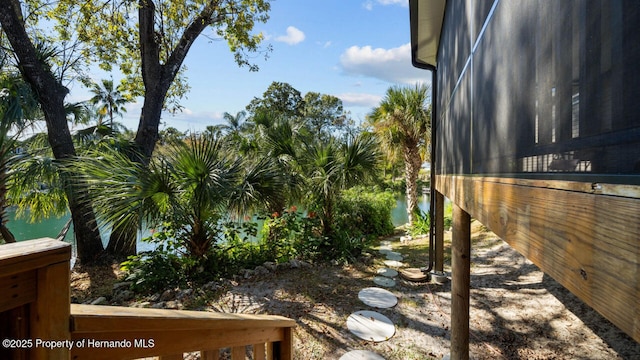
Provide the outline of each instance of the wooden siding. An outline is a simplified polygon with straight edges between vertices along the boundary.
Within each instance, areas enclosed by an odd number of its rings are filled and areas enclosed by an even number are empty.
[[[434,183],[436,189],[490,229],[552,277],[636,340],[640,342],[640,197],[640,187],[626,185],[594,184],[577,182],[464,176],[436,176]]]

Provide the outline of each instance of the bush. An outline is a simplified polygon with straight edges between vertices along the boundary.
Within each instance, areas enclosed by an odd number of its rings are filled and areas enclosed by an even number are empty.
[[[176,248],[176,242],[172,240],[173,233],[170,231],[155,232],[151,237],[142,240],[144,241],[158,244],[157,248],[153,251],[143,252],[137,255],[131,256],[121,264],[121,269],[127,274],[126,281],[132,281],[131,289],[137,292],[146,293],[150,293],[160,291],[171,287],[175,287],[183,285],[187,283],[187,279],[185,275],[185,263]]]
[[[417,208],[414,214],[414,220],[412,225],[409,231],[410,235],[415,236],[429,233],[430,229],[430,218],[428,212],[424,212]]]
[[[280,263],[288,261],[294,258],[308,259],[312,259],[316,258],[321,240],[317,230],[319,227],[319,221],[312,212],[307,215],[297,211],[297,207],[293,206],[288,210],[281,214],[275,213],[265,218],[263,229],[261,233],[261,244],[272,261]]]
[[[369,189],[362,187],[356,187],[343,192],[341,197],[337,204],[336,219],[336,229],[353,237],[368,236],[381,236],[393,233],[394,229],[391,213],[393,209],[396,205],[396,201],[393,193],[374,189]]]
[[[176,233],[168,223],[159,231],[155,232],[152,236],[143,240],[158,245],[154,250],[129,257],[120,267],[127,275],[126,279],[133,282],[131,289],[141,293],[150,293],[169,288],[202,283],[221,277],[233,275],[241,268],[254,267],[263,263],[269,259],[266,250],[258,243],[252,242],[248,239],[257,233],[256,224],[251,222],[242,223],[228,222],[220,225],[220,238],[215,241],[203,257],[197,257],[190,256],[180,241],[176,239]]]

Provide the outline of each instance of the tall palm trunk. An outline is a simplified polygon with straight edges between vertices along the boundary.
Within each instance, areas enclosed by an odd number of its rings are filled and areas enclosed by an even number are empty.
[[[413,225],[415,211],[417,210],[417,193],[418,195],[417,186],[417,180],[422,161],[417,145],[413,146],[409,145],[404,148],[405,175],[406,185],[407,211],[409,226]]]

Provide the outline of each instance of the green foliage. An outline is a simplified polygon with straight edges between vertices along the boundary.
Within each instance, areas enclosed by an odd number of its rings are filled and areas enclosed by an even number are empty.
[[[394,194],[386,191],[376,191],[359,186],[343,191],[337,205],[336,227],[342,231],[355,236],[369,235],[374,236],[379,236],[391,234],[394,229],[391,212],[396,205]]]
[[[444,228],[447,229],[451,228],[452,224],[452,210],[453,212],[452,206],[453,206],[451,202],[450,202],[445,206],[444,213]]]
[[[142,240],[159,245],[155,250],[128,257],[128,260],[121,264],[121,269],[127,274],[126,281],[132,281],[131,289],[137,292],[144,293],[150,293],[184,285],[188,282],[185,276],[187,262],[179,254],[178,245],[173,239],[173,232],[168,229],[162,231],[156,232],[149,238]]]
[[[424,212],[419,209],[417,209],[414,214],[414,221],[409,230],[409,233],[413,236],[425,234],[429,233],[430,229],[430,218],[428,212]]]
[[[159,291],[167,288],[184,286],[188,284],[200,284],[219,277],[230,276],[238,272],[242,268],[251,268],[261,264],[269,259],[261,244],[252,242],[248,239],[256,235],[256,223],[250,222],[240,223],[229,221],[217,225],[219,237],[203,256],[194,256],[189,253],[183,242],[179,240],[180,229],[175,229],[172,223],[166,223],[150,237],[142,240],[156,245],[154,250],[129,257],[127,261],[121,263],[122,269],[128,274],[126,279],[133,282],[132,289],[137,292],[146,293]]]
[[[317,259],[319,238],[317,230],[319,226],[319,221],[312,212],[306,216],[302,213],[298,212],[296,206],[293,206],[286,211],[283,211],[282,214],[274,213],[270,216],[265,218],[262,233],[262,245],[271,261],[279,263],[285,262],[295,258],[310,259]]]
[[[193,136],[183,143],[174,144],[167,149],[165,156],[154,157],[148,167],[136,163],[117,151],[102,151],[75,163],[82,174],[79,181],[87,186],[97,214],[103,222],[116,226],[139,227],[142,220],[154,226],[164,222],[170,222],[176,239],[196,258],[206,256],[211,248],[219,241],[220,223],[228,214],[241,215],[256,207],[270,202],[277,198],[281,183],[270,167],[262,162],[248,163],[238,155],[226,151],[220,139]]]

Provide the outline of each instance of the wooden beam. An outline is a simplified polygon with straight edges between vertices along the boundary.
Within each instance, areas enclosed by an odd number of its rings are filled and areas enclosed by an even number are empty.
[[[295,327],[295,321],[282,316],[222,313],[195,311],[141,308],[72,304],[72,331],[86,333],[97,332],[108,332],[125,330],[130,332],[139,331],[145,331],[150,329],[175,331],[180,330],[196,330],[200,329],[213,330],[230,330],[252,328]]]
[[[6,276],[30,270],[41,268],[48,265],[65,261],[69,261],[71,257],[71,245],[68,243],[49,238],[41,238],[32,240],[0,245],[0,274]]]
[[[37,300],[31,303],[30,312],[30,336],[34,341],[41,340],[51,341],[70,340],[69,322],[70,312],[70,265],[68,260],[63,262],[38,269],[37,274]],[[69,348],[65,346],[50,348],[34,346],[31,351],[34,359],[69,359]]]
[[[220,349],[209,349],[211,350],[200,351],[200,359],[203,360],[219,360],[220,353]]]
[[[452,291],[451,328],[451,359],[458,360],[469,360],[469,307],[470,285],[470,249],[471,245],[470,236],[470,215],[454,203],[453,208],[452,260]]]
[[[434,249],[435,255],[435,266],[434,270],[440,272],[444,272],[444,195],[438,191],[434,191],[435,197],[436,198],[431,201],[435,201],[435,235],[434,233],[435,239]]]
[[[245,360],[246,356],[246,347],[244,346],[237,346],[231,348],[231,360]]]
[[[84,359],[96,360],[101,359],[127,359],[161,355],[169,355],[181,352],[191,352],[214,347],[219,348],[235,347],[264,342],[282,341],[286,340],[284,328],[264,328],[256,329],[248,328],[232,330],[208,330],[204,329],[192,330],[182,330],[172,331],[168,329],[154,331],[152,329],[129,332],[123,329],[106,333],[84,333],[72,332],[72,340],[79,340],[86,339],[86,346],[81,348],[75,347],[71,351],[72,358],[77,360]],[[139,343],[143,339],[154,339],[153,347],[136,346],[136,339]],[[120,342],[115,345],[107,345],[109,341],[114,342]],[[91,339],[91,344],[87,341]]]
[[[490,229],[553,278],[637,341],[640,341],[640,248],[638,244],[640,230],[640,186],[586,183],[562,181],[515,179],[459,176],[436,176],[435,183],[436,189]]]
[[[181,353],[179,354],[168,355],[160,356],[159,355],[158,360],[182,360],[184,359],[184,355]]]
[[[260,343],[258,344],[254,344],[253,347],[253,356],[254,360],[265,360],[266,358],[266,348],[265,343]]]

